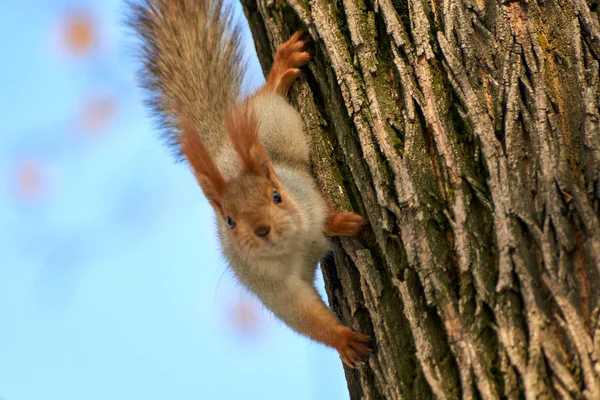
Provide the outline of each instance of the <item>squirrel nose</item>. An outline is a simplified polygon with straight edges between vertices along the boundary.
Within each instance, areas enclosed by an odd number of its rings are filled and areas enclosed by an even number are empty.
[[[270,230],[270,226],[266,225],[260,225],[262,226],[258,226],[255,230],[255,234],[259,237],[265,237],[269,234]]]

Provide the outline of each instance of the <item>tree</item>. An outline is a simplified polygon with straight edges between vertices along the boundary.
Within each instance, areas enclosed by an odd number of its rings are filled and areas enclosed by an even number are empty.
[[[242,0],[263,69],[269,69],[274,49],[298,28],[307,28],[313,39],[314,58],[291,96],[302,115],[311,140],[314,171],[320,185],[339,208],[352,209],[370,218],[371,230],[358,239],[341,239],[339,252],[322,264],[330,303],[346,324],[373,337],[376,350],[365,369],[345,370],[352,399],[571,398],[600,399],[600,102],[599,81],[600,31],[597,0],[455,0]]]

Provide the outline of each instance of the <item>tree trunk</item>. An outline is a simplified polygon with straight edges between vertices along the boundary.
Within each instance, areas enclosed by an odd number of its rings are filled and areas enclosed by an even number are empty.
[[[600,399],[600,101],[599,82],[600,32],[597,0],[284,0],[242,0],[264,71],[270,67],[274,49],[294,31],[305,27],[313,38],[314,59],[292,91],[292,100],[302,115],[311,140],[314,173],[322,187],[339,209],[352,209],[368,217],[372,228],[358,239],[341,239],[339,252],[322,264],[330,304],[346,324],[373,337],[375,352],[365,369],[345,370],[352,399],[567,398]]]

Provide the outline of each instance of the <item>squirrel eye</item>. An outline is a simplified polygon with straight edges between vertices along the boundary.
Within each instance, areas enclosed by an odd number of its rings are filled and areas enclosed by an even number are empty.
[[[236,225],[236,224],[230,217],[226,217],[226,221],[228,225],[231,229],[234,229]]]
[[[282,199],[280,194],[279,193],[275,191],[273,194],[274,203],[276,204],[281,203]]]

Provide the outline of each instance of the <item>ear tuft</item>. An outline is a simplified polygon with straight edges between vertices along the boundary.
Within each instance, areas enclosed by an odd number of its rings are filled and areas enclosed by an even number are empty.
[[[182,152],[188,161],[193,172],[206,197],[217,212],[222,214],[221,202],[221,198],[226,185],[226,182],[215,164],[201,139],[197,129],[191,121],[187,119],[183,119],[180,124],[182,131],[179,140]]]
[[[232,145],[234,149],[238,154],[242,163],[243,168],[247,171],[257,175],[262,176],[270,180],[274,178],[274,173],[268,153],[264,147],[260,144],[258,136],[258,121],[256,116],[250,105],[246,102],[240,107],[232,112],[228,117],[226,123],[226,129]]]

